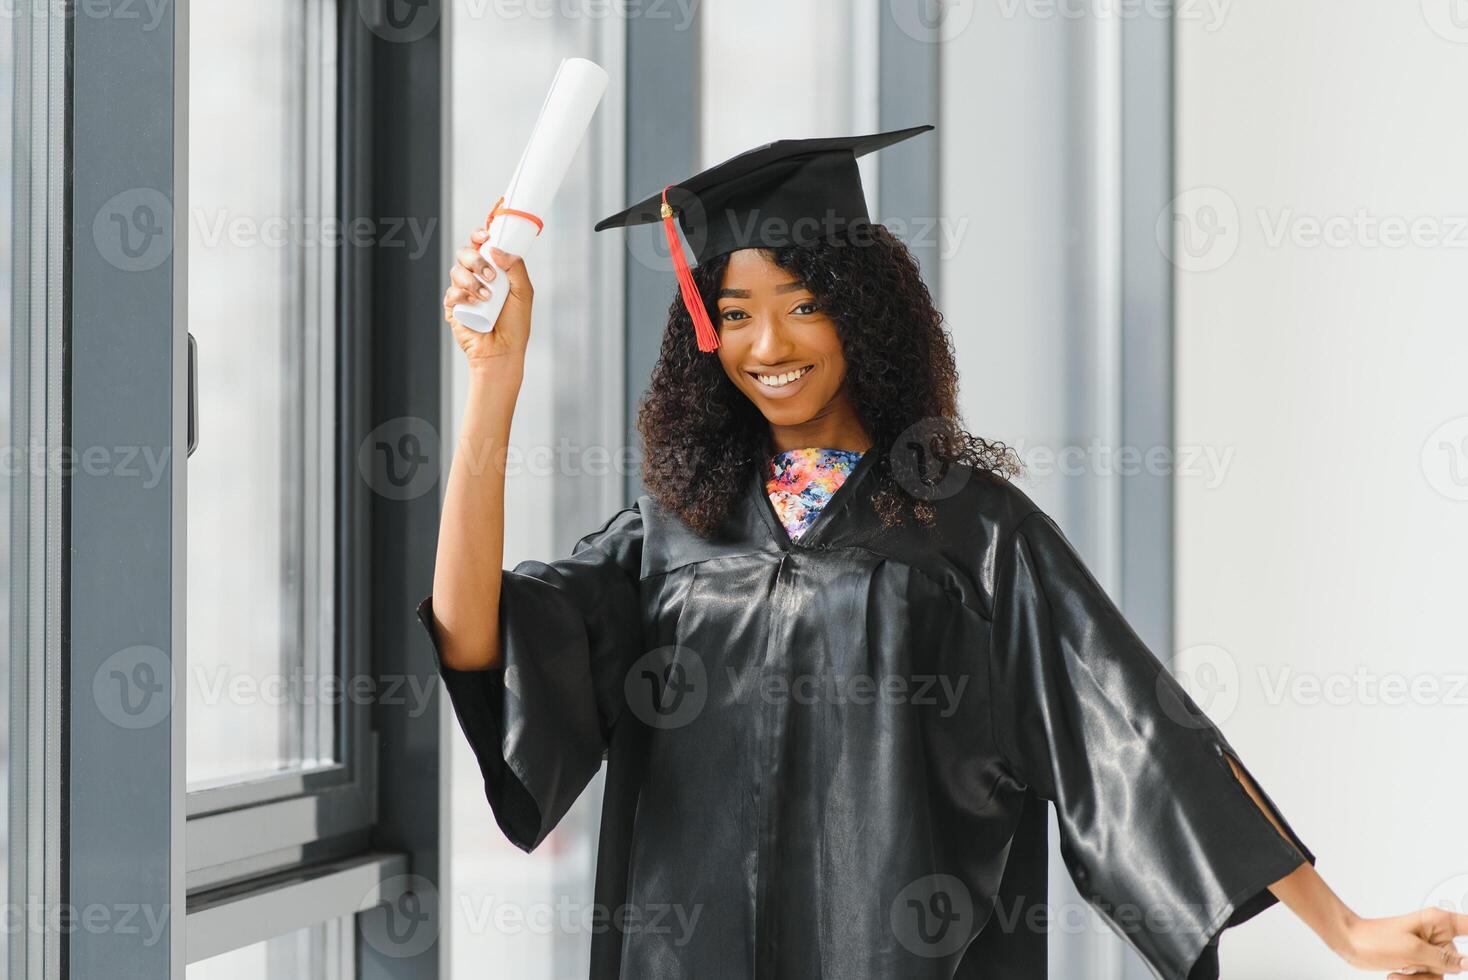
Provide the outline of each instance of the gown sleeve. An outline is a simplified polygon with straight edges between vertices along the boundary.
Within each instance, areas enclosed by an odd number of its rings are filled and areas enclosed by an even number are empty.
[[[1223,734],[1134,632],[1049,515],[1035,511],[1021,521],[1001,550],[997,573],[992,658],[994,739],[1010,774],[1056,805],[1063,860],[1078,891],[1164,980],[1215,980],[1219,974],[1217,941],[1223,929],[1240,924],[1279,901],[1267,887],[1313,856],[1252,777],[1248,777],[1289,835],[1288,842],[1249,795],[1229,767],[1225,752],[1248,774]]]
[[[486,797],[501,831],[519,848],[529,853],[548,836],[599,769],[622,704],[622,678],[642,645],[639,587],[643,524],[635,503],[577,542],[570,557],[551,562],[525,561],[502,573],[499,615],[500,667],[484,670],[460,670],[445,666],[432,612],[431,594],[417,606],[417,616],[431,638],[438,673],[482,773]]]

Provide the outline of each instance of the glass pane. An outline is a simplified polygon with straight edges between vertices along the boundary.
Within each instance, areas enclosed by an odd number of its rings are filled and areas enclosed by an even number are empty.
[[[326,0],[199,0],[191,5],[189,21],[189,325],[197,341],[199,442],[188,462],[187,630],[188,634],[188,775],[190,790],[274,772],[315,768],[338,760],[332,648],[333,432],[335,131],[335,4]]]
[[[188,965],[186,972],[186,980],[349,980],[357,973],[353,967],[354,918],[342,918],[329,921]]]

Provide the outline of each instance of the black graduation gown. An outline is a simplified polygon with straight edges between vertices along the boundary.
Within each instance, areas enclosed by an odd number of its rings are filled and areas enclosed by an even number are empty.
[[[789,540],[752,466],[746,493],[719,536],[703,539],[646,495],[578,542],[568,559],[523,562],[504,574],[500,612],[502,667],[482,672],[437,667],[482,771],[487,799],[504,834],[526,852],[540,844],[607,759],[592,922],[592,980],[1045,977],[1046,931],[1085,920],[1046,905],[1047,802],[1057,808],[1062,858],[1079,892],[1164,980],[1218,977],[1217,935],[1277,902],[1267,886],[1314,856],[1291,831],[1292,847],[1248,796],[1222,756],[1232,746],[1131,629],[1051,518],[1010,482],[972,470],[957,492],[936,501],[937,527],[883,527],[871,504],[878,453],[867,452],[798,542]],[[429,595],[417,609],[437,653]]]

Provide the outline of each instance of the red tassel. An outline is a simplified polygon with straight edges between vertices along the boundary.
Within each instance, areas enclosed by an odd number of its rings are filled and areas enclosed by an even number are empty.
[[[684,255],[675,226],[674,211],[667,201],[667,186],[663,189],[661,212],[668,245],[684,303],[693,321],[698,347],[701,352],[712,352],[720,346],[720,339],[710,319]]]

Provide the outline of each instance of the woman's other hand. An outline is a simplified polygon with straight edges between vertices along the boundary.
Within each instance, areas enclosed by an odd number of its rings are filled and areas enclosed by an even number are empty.
[[[507,356],[522,358],[528,343],[533,299],[533,288],[521,257],[494,249],[494,263],[487,260],[478,252],[488,235],[488,229],[482,228],[471,233],[470,244],[459,251],[450,275],[451,282],[444,296],[444,319],[450,323],[455,339],[471,363]],[[493,330],[482,334],[465,326],[452,315],[454,305],[476,303],[489,298],[488,284],[502,275],[508,277],[510,292]]]
[[[1390,970],[1389,980],[1435,980],[1449,974],[1458,974],[1468,967],[1468,960],[1455,948],[1454,937],[1468,934],[1468,914],[1453,912],[1443,908],[1429,907],[1405,915],[1381,918],[1357,918],[1348,931],[1348,947],[1341,955],[1351,966],[1364,970]]]

